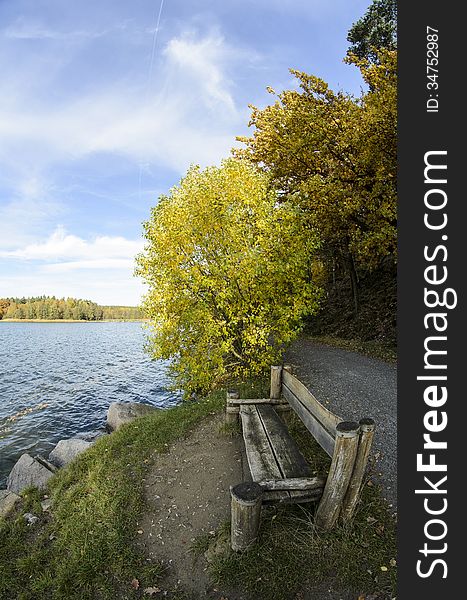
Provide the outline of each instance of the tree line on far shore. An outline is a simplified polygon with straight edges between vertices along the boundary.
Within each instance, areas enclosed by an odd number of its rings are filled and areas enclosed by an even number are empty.
[[[0,319],[48,320],[73,320],[100,321],[110,319],[123,320],[140,319],[142,315],[139,307],[119,306],[101,306],[89,300],[70,298],[57,298],[53,296],[41,296],[28,298],[0,298]]]

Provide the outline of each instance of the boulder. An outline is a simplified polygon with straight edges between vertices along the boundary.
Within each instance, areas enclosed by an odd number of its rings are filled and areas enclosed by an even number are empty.
[[[19,459],[14,466],[7,479],[7,490],[17,493],[19,493],[27,487],[34,486],[40,489],[44,488],[48,481],[53,475],[52,471],[36,459],[25,453]]]
[[[0,518],[5,517],[13,510],[16,504],[22,498],[15,493],[8,490],[0,490]]]
[[[137,418],[144,416],[160,409],[141,403],[132,403],[114,402],[109,407],[107,415],[107,425],[110,430],[114,431],[119,429],[123,425],[132,421]]]
[[[58,467],[62,467],[68,464],[79,454],[91,446],[91,442],[76,438],[71,438],[73,439],[60,440],[49,455],[48,460],[54,465]]]
[[[107,431],[103,429],[101,430],[94,431],[82,433],[77,433],[74,439],[79,439],[84,440],[88,442],[94,443],[95,442],[102,437],[106,435],[108,435],[108,431]]]

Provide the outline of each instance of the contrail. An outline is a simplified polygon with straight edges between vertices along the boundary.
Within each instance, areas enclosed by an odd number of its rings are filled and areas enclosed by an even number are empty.
[[[155,57],[160,24],[162,12],[164,4],[164,0],[161,0],[157,17],[156,21],[156,12],[155,10],[153,22],[155,22],[155,26],[153,36],[152,48],[150,61],[147,80],[146,91],[146,101],[149,96],[149,91],[152,78]],[[142,181],[143,175],[143,163],[140,162],[139,169],[139,187],[138,198],[140,202],[141,200]]]

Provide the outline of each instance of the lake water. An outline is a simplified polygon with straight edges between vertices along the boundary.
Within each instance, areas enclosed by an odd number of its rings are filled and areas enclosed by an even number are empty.
[[[104,427],[106,414],[109,404],[115,401],[131,401],[147,403],[159,407],[166,407],[179,403],[180,395],[168,391],[167,364],[161,361],[152,361],[144,351],[145,332],[141,323],[131,322],[49,323],[8,323],[0,321],[0,488],[5,487],[5,480],[13,465],[23,452],[46,457],[59,440],[96,431]]]

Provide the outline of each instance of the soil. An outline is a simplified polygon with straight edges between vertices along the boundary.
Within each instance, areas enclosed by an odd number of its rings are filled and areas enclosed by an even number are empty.
[[[326,286],[325,293],[319,313],[310,317],[307,329],[312,335],[327,335],[344,339],[366,341],[376,341],[389,348],[395,349],[397,344],[396,316],[397,300],[397,282],[395,265],[390,261],[371,273],[360,274],[359,285],[359,313],[355,315],[349,279],[347,275],[341,273],[337,275],[335,281],[330,283]]]
[[[243,596],[233,592],[220,591],[210,583],[207,572],[207,562],[203,554],[195,560],[191,548],[197,537],[204,535],[214,535],[215,530],[230,519],[230,486],[241,482],[248,478],[241,436],[230,436],[220,431],[224,415],[217,415],[203,423],[187,438],[176,443],[167,453],[158,456],[156,464],[146,479],[146,497],[149,509],[139,527],[142,532],[138,538],[139,546],[143,547],[149,559],[158,560],[167,569],[163,583],[158,585],[168,598],[174,597],[180,592],[186,593],[189,598],[199,598],[241,600]]]

